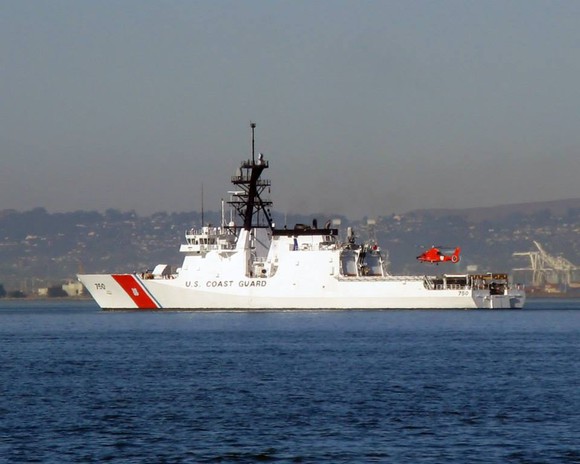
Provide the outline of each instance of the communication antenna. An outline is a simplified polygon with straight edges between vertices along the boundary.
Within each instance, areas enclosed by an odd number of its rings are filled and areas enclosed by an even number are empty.
[[[204,220],[204,196],[203,183],[201,183],[201,225],[203,228],[205,223]]]
[[[252,163],[256,162],[255,161],[255,141],[254,134],[256,126],[256,123],[251,122],[252,141]]]

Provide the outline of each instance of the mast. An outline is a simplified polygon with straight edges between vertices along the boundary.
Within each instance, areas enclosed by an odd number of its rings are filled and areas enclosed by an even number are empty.
[[[252,136],[252,143],[251,147],[252,159],[252,163],[256,162],[255,161],[255,139],[254,135],[256,126],[256,123],[251,122],[250,124]]]
[[[238,174],[232,177],[232,183],[236,186],[243,192],[227,203],[234,207],[243,221],[243,229],[249,231],[254,228],[273,228],[270,210],[272,203],[269,199],[263,198],[264,191],[271,186],[271,181],[260,178],[264,169],[268,168],[268,162],[264,159],[262,154],[259,154],[257,161],[255,155],[255,138],[254,134],[256,125],[253,121],[250,125],[252,134],[251,149],[252,159],[242,162]]]
[[[205,226],[204,219],[204,197],[203,182],[201,185],[201,226],[203,227]]]

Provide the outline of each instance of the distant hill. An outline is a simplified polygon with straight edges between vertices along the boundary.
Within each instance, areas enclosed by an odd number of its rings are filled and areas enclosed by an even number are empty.
[[[38,286],[48,287],[75,278],[76,272],[139,272],[161,263],[179,266],[183,258],[178,250],[187,229],[201,226],[201,214],[197,212],[168,213],[160,212],[147,216],[137,215],[134,211],[124,212],[110,209],[102,213],[94,211],[79,211],[64,213],[51,213],[42,208],[25,211],[0,210],[0,282],[6,290],[20,289],[26,293]],[[513,253],[535,250],[533,241],[538,241],[554,256],[563,256],[573,263],[580,263],[580,198],[555,201],[505,205],[485,208],[416,210],[405,214],[377,217],[372,227],[366,221],[352,221],[342,215],[339,233],[343,238],[347,227],[351,226],[360,239],[376,238],[385,251],[389,252],[392,273],[426,273],[434,270],[415,260],[422,248],[437,245],[462,246],[462,262],[452,270],[460,271],[475,267],[479,272],[504,271],[530,265],[525,259],[513,257]],[[337,214],[280,216],[275,214],[274,219],[278,225],[311,224],[315,217],[321,225]],[[205,212],[204,223],[220,223],[220,212]]]
[[[571,212],[580,211],[580,198],[539,202],[535,202],[501,205],[489,207],[484,207],[457,209],[422,209],[410,211],[410,214],[435,217],[444,217],[449,216],[460,217],[470,222],[493,221],[500,221],[506,218],[519,215],[527,216],[546,212],[553,216],[564,216]]]

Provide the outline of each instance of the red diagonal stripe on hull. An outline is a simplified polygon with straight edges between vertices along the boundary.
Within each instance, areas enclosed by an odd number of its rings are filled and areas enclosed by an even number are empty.
[[[133,275],[127,274],[122,274],[120,275],[111,275],[115,280],[126,292],[140,309],[157,309],[158,307],[156,303],[151,299]]]

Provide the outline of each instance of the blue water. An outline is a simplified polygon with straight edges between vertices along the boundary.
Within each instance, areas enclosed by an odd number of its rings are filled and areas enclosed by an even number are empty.
[[[200,313],[102,312],[91,302],[0,302],[0,463],[249,463],[260,462],[293,463],[580,463],[580,301],[536,300],[522,311],[393,311]]]

